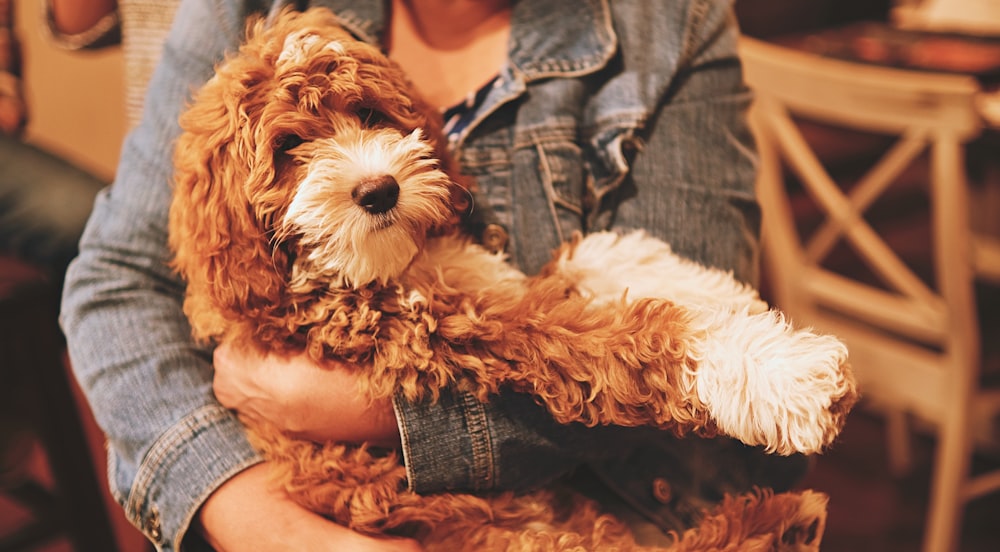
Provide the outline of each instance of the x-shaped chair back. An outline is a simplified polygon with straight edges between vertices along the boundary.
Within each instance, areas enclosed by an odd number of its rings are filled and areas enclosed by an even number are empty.
[[[982,131],[975,104],[980,87],[972,77],[899,70],[827,58],[744,37],[740,45],[747,82],[756,93],[751,118],[759,149],[758,195],[764,214],[764,257],[775,302],[799,324],[810,325],[838,335],[847,342],[864,397],[890,414],[890,459],[898,468],[908,463],[902,413],[913,413],[936,424],[938,449],[924,549],[943,552],[955,548],[963,502],[1000,486],[1000,474],[981,481],[968,479],[972,416],[987,406],[1000,411],[1000,397],[979,389],[980,336],[974,291],[978,242],[969,225],[969,198],[964,159],[964,145]],[[931,239],[923,249],[930,256],[931,275],[919,274],[900,252],[898,240],[887,240],[868,212],[916,165],[926,169],[927,219]],[[800,128],[803,121],[887,138],[891,145],[850,187],[835,179]],[[802,203],[790,196],[789,175],[793,175],[821,220],[798,221],[793,206]],[[837,247],[851,250],[854,264],[828,262]]]

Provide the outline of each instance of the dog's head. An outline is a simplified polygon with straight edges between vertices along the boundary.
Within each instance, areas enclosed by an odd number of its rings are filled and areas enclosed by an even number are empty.
[[[170,215],[170,239],[176,266],[198,293],[213,294],[216,305],[247,311],[277,301],[283,293],[305,293],[334,286],[361,287],[390,280],[405,270],[429,234],[453,227],[469,197],[447,155],[437,118],[417,100],[401,70],[375,48],[348,35],[326,9],[284,13],[269,25],[254,22],[240,51],[223,62],[181,118],[182,133],[175,152],[175,193]]]

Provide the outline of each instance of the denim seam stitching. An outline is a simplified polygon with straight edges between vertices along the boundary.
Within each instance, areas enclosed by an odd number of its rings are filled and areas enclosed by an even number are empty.
[[[471,442],[473,487],[475,491],[480,491],[492,489],[494,484],[493,449],[489,428],[489,422],[483,405],[471,393],[463,393],[462,398]]]

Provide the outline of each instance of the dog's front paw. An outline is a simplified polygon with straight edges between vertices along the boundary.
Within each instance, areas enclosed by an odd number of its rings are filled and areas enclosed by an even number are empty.
[[[835,337],[793,328],[778,311],[742,315],[718,311],[701,315],[704,332],[699,344],[698,367],[694,376],[697,393],[721,432],[752,446],[763,446],[768,452],[784,454],[820,452],[831,444],[842,428],[848,412],[857,400],[855,382],[849,365],[846,346]]]

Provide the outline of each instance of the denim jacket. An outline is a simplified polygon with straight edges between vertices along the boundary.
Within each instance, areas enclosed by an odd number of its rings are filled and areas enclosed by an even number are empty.
[[[669,241],[677,252],[753,280],[759,217],[753,190],[753,146],[743,116],[750,100],[735,53],[737,31],[729,0],[522,0],[514,3],[508,60],[471,122],[453,142],[455,153],[480,190],[476,221],[522,270],[534,272],[549,258],[551,249],[576,230],[643,228]],[[108,439],[110,488],[130,519],[163,551],[194,547],[185,536],[200,504],[225,479],[261,459],[247,443],[237,419],[213,399],[210,351],[193,345],[181,308],[183,285],[170,270],[166,234],[172,143],[179,133],[177,116],[192,91],[211,75],[214,64],[241,42],[247,15],[272,9],[267,0],[190,0],[181,4],[150,86],[142,123],[125,140],[115,183],[100,195],[67,279],[62,316],[73,368]],[[430,405],[395,400],[410,486],[415,491],[520,489],[563,477],[664,529],[683,527],[702,503],[717,499],[721,491],[767,481],[766,471],[787,472],[792,466],[761,460],[725,440],[677,440],[653,431],[559,426],[529,397],[507,392],[484,404],[456,390]],[[379,43],[386,19],[383,0],[326,0],[347,29],[363,40]]]

